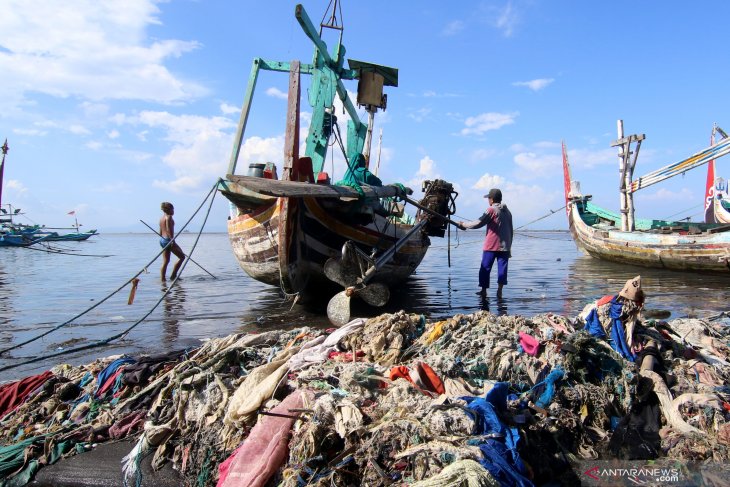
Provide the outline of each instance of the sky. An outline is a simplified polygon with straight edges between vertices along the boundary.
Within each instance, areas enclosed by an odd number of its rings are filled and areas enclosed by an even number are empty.
[[[524,229],[567,229],[564,205],[561,141],[567,145],[573,176],[598,205],[616,211],[619,205],[617,149],[610,144],[617,138],[616,120],[623,119],[625,134],[645,134],[634,176],[638,177],[708,147],[713,123],[730,130],[727,91],[730,69],[722,50],[728,41],[722,22],[730,13],[728,2],[645,1],[592,2],[559,0],[420,1],[344,0],[341,6],[345,57],[395,67],[399,70],[399,87],[386,87],[388,108],[376,114],[373,164],[384,183],[404,182],[420,197],[421,180],[440,178],[453,183],[458,193],[456,219],[476,219],[486,207],[484,196],[491,187],[500,187],[517,227]],[[295,1],[153,0],[0,0],[0,138],[8,141],[2,203],[23,209],[23,222],[67,227],[75,216],[84,228],[110,232],[146,232],[143,222],[157,222],[162,200],[174,203],[178,228],[192,216],[220,177],[225,177],[241,106],[253,59],[312,62],[313,47],[294,17]],[[245,174],[249,163],[271,161],[282,167],[288,77],[285,73],[261,72],[236,173]],[[635,202],[637,218],[701,218],[706,172],[704,167],[637,192]],[[220,194],[215,199],[205,231],[225,231],[229,205]],[[320,24],[330,0],[305,1],[304,5],[315,26]],[[305,99],[310,76],[302,76],[302,132],[306,133],[310,110]],[[326,167],[337,181],[344,173],[341,156],[333,154]],[[717,160],[717,175],[730,177],[730,158]],[[197,216],[187,229],[199,231],[203,217]],[[347,81],[344,86],[354,94],[357,82]],[[348,118],[339,106],[337,112],[341,123]]]

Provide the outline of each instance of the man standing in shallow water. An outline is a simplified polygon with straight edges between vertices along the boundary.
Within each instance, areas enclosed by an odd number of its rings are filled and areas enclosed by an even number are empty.
[[[487,226],[483,249],[482,261],[479,273],[479,284],[482,289],[476,293],[483,297],[486,296],[486,289],[489,288],[491,269],[496,258],[498,265],[498,285],[497,298],[502,298],[502,287],[507,284],[508,261],[511,256],[511,248],[513,237],[512,215],[506,205],[502,204],[502,191],[493,187],[485,197],[489,202],[489,207],[478,220],[467,222],[460,222],[465,229],[476,229]]]
[[[172,204],[168,202],[164,202],[160,204],[164,215],[159,220],[160,230],[160,245],[164,248],[161,272],[161,279],[165,282],[167,268],[172,252],[179,259],[174,266],[172,273],[170,277],[174,280],[177,276],[184,259],[185,255],[179,246],[174,240],[174,208]]]

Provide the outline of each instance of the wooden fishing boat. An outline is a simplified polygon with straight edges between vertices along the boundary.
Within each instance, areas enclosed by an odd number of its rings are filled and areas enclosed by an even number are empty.
[[[219,191],[232,202],[228,231],[234,254],[245,272],[259,281],[280,287],[285,294],[301,300],[328,299],[341,290],[329,303],[328,314],[334,323],[344,323],[349,317],[349,298],[357,295],[370,305],[381,306],[389,299],[389,287],[408,278],[420,264],[430,244],[430,236],[444,237],[449,216],[455,212],[454,202],[456,195],[451,184],[441,180],[424,181],[425,198],[418,202],[409,198],[411,191],[401,185],[383,185],[369,170],[369,157],[374,116],[378,109],[385,109],[387,97],[382,86],[398,86],[398,69],[360,61],[348,60],[349,67],[344,67],[341,23],[337,21],[338,4],[335,0],[329,22],[315,29],[302,6],[297,4],[294,16],[315,47],[313,64],[274,62],[258,58],[254,60],[226,178],[219,183]],[[270,163],[250,164],[248,176],[235,173],[259,70],[289,72],[287,119],[280,180],[276,164]],[[313,77],[308,93],[312,113],[304,156],[299,156],[300,77],[303,73]],[[328,149],[337,141],[348,167],[344,181],[333,185],[323,167]],[[349,117],[346,142],[342,140],[334,112],[334,95],[339,96]],[[361,122],[342,80],[358,80],[357,104],[366,108],[369,118],[367,123]],[[339,29],[339,40],[331,54],[322,38],[322,29]],[[411,203],[419,209],[416,219],[407,220],[403,213],[403,203]]]
[[[13,219],[23,215],[20,208],[15,208],[10,204],[2,205],[2,183],[4,174],[6,154],[10,151],[6,140],[0,148],[2,152],[2,159],[0,163],[0,246],[28,246],[39,242],[52,241],[84,241],[97,234],[96,229],[80,233],[80,226],[73,210],[70,214],[74,215],[76,232],[61,234],[41,225],[29,225],[17,222]]]
[[[616,214],[592,204],[590,195],[582,194],[579,182],[572,180],[566,147],[563,143],[563,162],[566,209],[570,231],[579,249],[596,258],[619,263],[684,271],[711,272],[730,272],[730,225],[717,223],[635,219],[632,194],[638,190],[705,164],[730,152],[730,139],[726,139],[682,161],[664,167],[636,180],[631,179],[644,135],[623,136],[623,122],[619,121],[619,138],[612,145],[620,147],[622,211]]]
[[[84,241],[88,239],[93,236],[98,235],[97,229],[93,229],[88,231],[82,232],[73,232],[62,234],[55,232],[50,233],[47,240],[52,241]]]

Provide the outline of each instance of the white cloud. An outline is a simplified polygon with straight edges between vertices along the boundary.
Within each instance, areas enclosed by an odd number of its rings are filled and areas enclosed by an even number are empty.
[[[226,103],[222,103],[221,102],[220,107],[221,112],[225,115],[231,115],[229,114],[239,113],[241,110],[241,108]]]
[[[465,121],[465,127],[460,131],[461,135],[481,135],[490,130],[496,130],[506,125],[514,124],[516,118],[519,114],[518,112],[506,113],[488,112],[472,117],[468,117]]]
[[[274,87],[271,87],[266,90],[266,95],[276,98],[285,100],[288,99],[288,94]]]
[[[661,188],[652,193],[637,193],[637,199],[651,201],[662,201],[673,202],[685,200],[686,201],[691,201],[695,199],[693,192],[686,188],[676,191],[669,190],[665,188]]]
[[[514,161],[517,166],[525,171],[520,172],[524,179],[533,179],[547,175],[559,171],[562,166],[562,157],[560,153],[541,154],[533,152],[520,152],[514,156]]]
[[[471,189],[476,189],[481,191],[490,189],[494,187],[502,186],[505,182],[505,178],[501,176],[488,173],[486,173],[480,177],[478,181],[471,186]]]
[[[107,116],[110,107],[106,104],[100,103],[87,102],[89,101],[80,103],[80,107],[84,113],[85,116],[89,118],[99,118]]]
[[[425,120],[430,114],[432,110],[424,107],[413,111],[408,114],[408,117],[412,119],[417,122],[421,122]]]
[[[213,183],[217,178],[225,175],[233,135],[226,131],[236,125],[224,117],[207,117],[187,115],[174,115],[167,112],[145,111],[136,116],[115,116],[117,122],[138,125],[143,125],[164,131],[164,140],[172,143],[172,148],[162,158],[163,162],[172,169],[174,178],[166,181],[156,180],[153,184],[158,187],[179,191],[197,188]]]
[[[405,185],[415,191],[420,191],[424,180],[431,180],[441,178],[436,165],[435,161],[428,156],[424,156],[419,162],[419,168],[412,178],[406,181]]]
[[[0,20],[0,44],[4,48],[0,53],[0,70],[3,74],[4,107],[16,108],[38,93],[61,98],[75,96],[94,101],[109,99],[132,99],[171,103],[188,100],[202,95],[207,91],[198,84],[180,78],[169,71],[163,62],[172,57],[178,57],[200,46],[197,42],[174,40],[149,40],[146,32],[149,26],[160,23],[157,17],[160,12],[156,0],[130,0],[123,2],[88,0],[75,0],[73,4],[44,0],[30,2],[23,0],[6,0]],[[104,106],[93,104],[90,109]]]
[[[497,150],[491,149],[476,149],[469,154],[468,159],[472,162],[477,162],[485,160],[495,155]]]
[[[44,130],[34,129],[13,129],[13,133],[20,135],[31,136],[45,136],[48,132]]]
[[[511,211],[515,227],[543,216],[547,213],[548,209],[556,210],[564,203],[563,198],[562,188],[554,190],[545,188],[540,185],[530,185],[513,182],[497,174],[484,173],[475,184],[467,183],[466,188],[460,188],[458,197],[456,202],[458,219],[476,219],[485,209],[488,203],[484,196],[490,189],[495,187],[500,188],[503,194],[503,201]],[[527,229],[546,228],[562,228],[563,223],[560,219],[564,212],[557,211],[555,216],[542,220],[537,224],[530,225]]]
[[[119,137],[120,135],[119,131],[113,129],[112,131],[107,132],[107,136],[111,139],[115,139]]]
[[[455,20],[447,23],[441,32],[443,36],[451,36],[455,35],[464,30],[465,26],[464,22],[460,20]]]
[[[92,190],[96,192],[105,193],[128,193],[132,191],[132,186],[128,183],[124,181],[118,181],[109,183],[99,186],[95,186]]]
[[[12,190],[19,194],[21,194],[27,191],[27,187],[17,180],[11,179],[5,181],[5,189]]]
[[[457,94],[447,92],[443,93],[439,93],[433,90],[427,90],[423,92],[422,96],[425,98],[454,98],[462,96]]]
[[[554,78],[544,78],[542,79],[536,79],[528,81],[521,81],[512,83],[513,86],[525,86],[531,90],[536,92],[541,90],[549,85],[554,82]]]
[[[534,144],[533,144],[535,148],[546,149],[561,149],[561,143],[552,141],[541,141]]]
[[[495,26],[501,31],[505,37],[510,37],[513,33],[515,28],[519,21],[519,14],[513,7],[511,0],[505,6],[499,13],[495,22]]]
[[[82,126],[77,124],[75,124],[68,127],[69,132],[70,132],[77,135],[88,135],[92,133],[89,130]]]
[[[588,169],[604,165],[615,164],[618,168],[617,150],[613,148],[609,148],[605,149],[599,150],[580,149],[568,150],[568,159],[571,167],[589,168]]]

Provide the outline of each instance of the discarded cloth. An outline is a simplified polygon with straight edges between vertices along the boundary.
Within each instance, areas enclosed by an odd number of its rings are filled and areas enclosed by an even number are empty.
[[[528,334],[523,332],[519,332],[519,340],[523,350],[528,354],[535,357],[539,354],[540,342],[535,338]]]
[[[287,457],[289,435],[294,421],[292,417],[268,416],[262,416],[253,428],[241,447],[236,450],[235,455],[220,465],[218,487],[232,487],[236,486],[263,487],[277,470]],[[304,402],[304,391],[295,391],[290,394],[278,405],[271,410],[272,413],[290,416],[294,414],[289,410],[301,408]]]
[[[412,383],[422,392],[427,395],[441,395],[445,393],[445,388],[443,382],[435,372],[429,365],[419,361],[413,369],[406,366],[396,366],[391,369],[389,375],[390,380],[395,380],[399,378],[405,379]]]
[[[135,363],[135,360],[126,356],[122,356],[111,363],[98,374],[97,379],[97,387],[94,393],[95,397],[99,397],[103,393],[102,389],[105,391],[104,387],[107,386],[107,382],[110,377],[117,373],[119,368],[127,364]]]
[[[0,417],[4,416],[8,413],[12,411],[18,406],[23,403],[30,394],[54,375],[50,370],[37,375],[28,377],[0,386]]]

